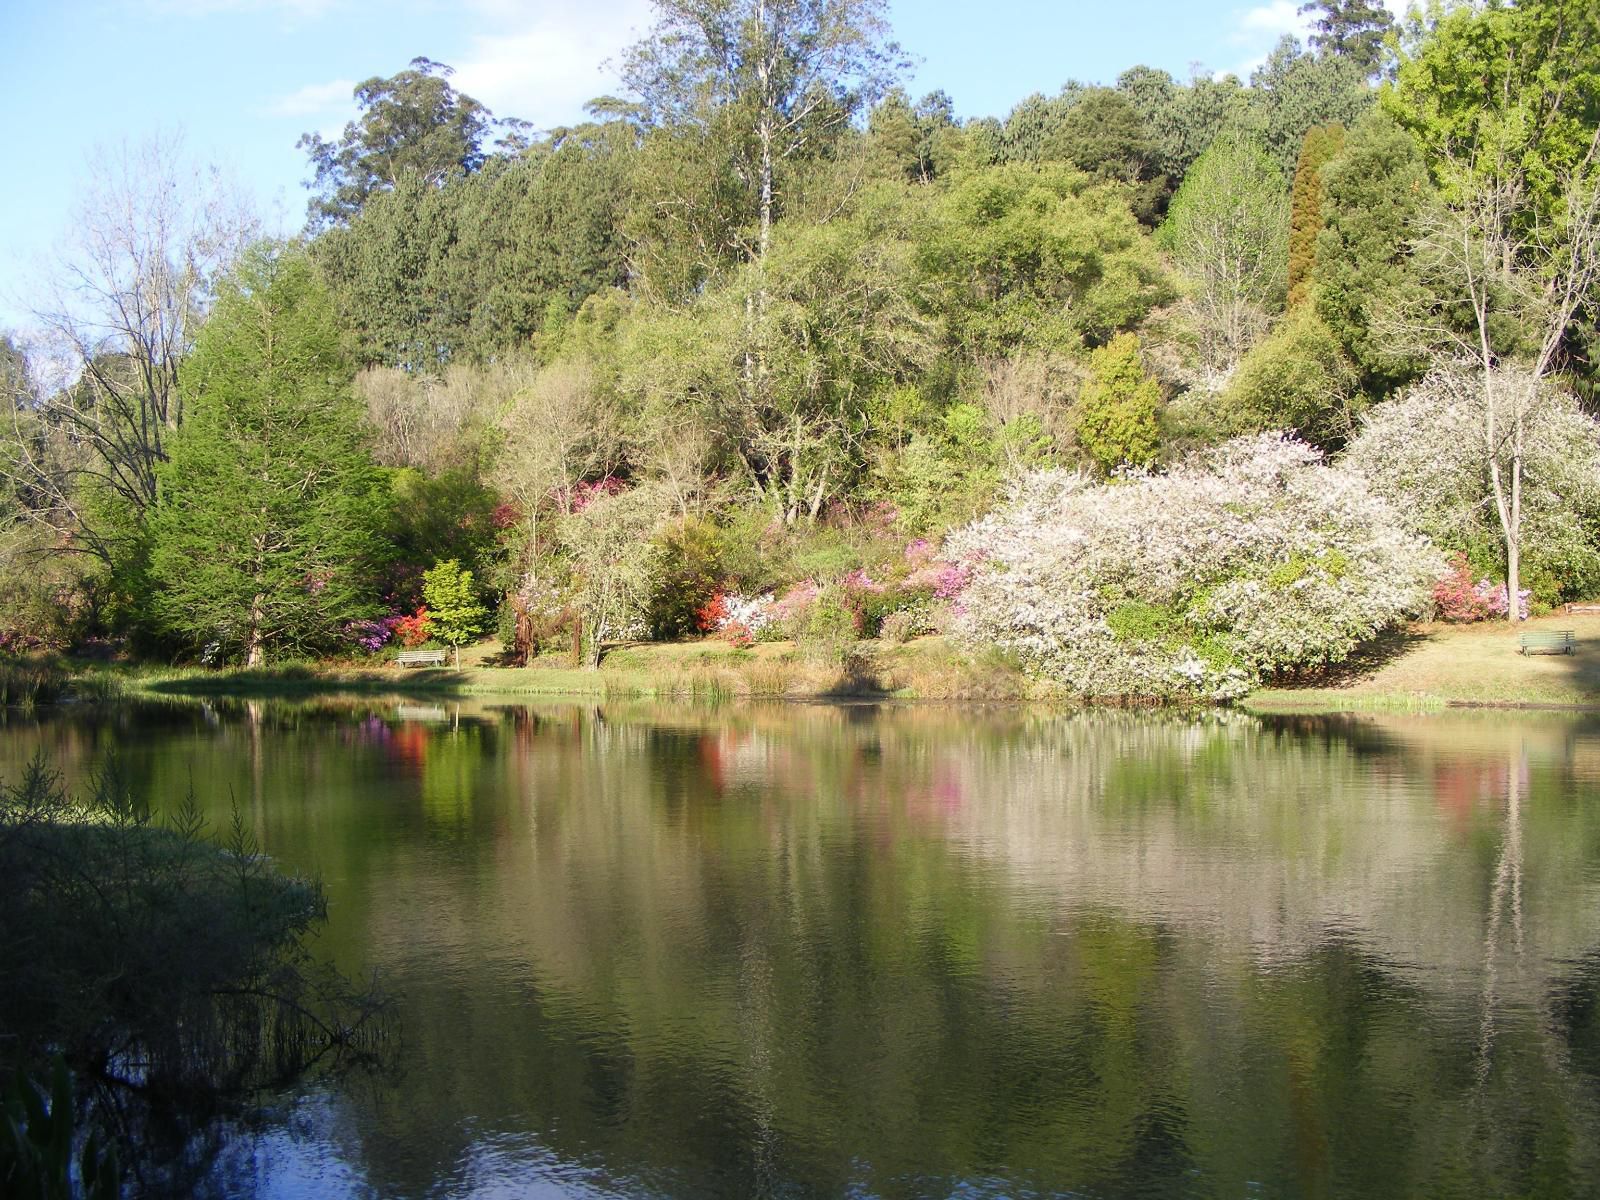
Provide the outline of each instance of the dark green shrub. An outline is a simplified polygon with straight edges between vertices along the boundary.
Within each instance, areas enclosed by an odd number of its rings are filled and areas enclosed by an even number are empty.
[[[372,995],[356,993],[328,969],[314,964],[302,939],[326,914],[320,885],[280,875],[258,848],[238,813],[223,845],[205,839],[198,806],[191,798],[162,824],[113,760],[95,780],[91,797],[69,798],[58,776],[36,760],[14,784],[0,783],[0,931],[0,1070],[42,1074],[62,1050],[92,1099],[88,1120],[119,1130],[124,1155],[136,1155],[147,1184],[164,1153],[181,1157],[189,1129],[242,1103],[267,1083],[281,1083],[319,1059],[328,1064],[354,1049],[378,1009]],[[24,1091],[6,1102],[8,1123],[28,1141],[44,1130],[38,1106]],[[156,1137],[156,1115],[178,1144]],[[31,1152],[13,1137],[11,1152],[27,1159]],[[14,1195],[0,1169],[0,1193]]]
[[[702,519],[688,518],[670,526],[655,538],[661,552],[661,564],[648,616],[651,637],[656,640],[670,640],[699,634],[698,613],[716,593],[724,577],[725,569],[722,538],[716,526]]]

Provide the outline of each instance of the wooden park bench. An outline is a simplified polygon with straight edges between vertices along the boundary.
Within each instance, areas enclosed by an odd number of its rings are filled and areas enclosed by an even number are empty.
[[[1600,614],[1600,604],[1594,603],[1570,603],[1565,606],[1568,615],[1595,615]]]
[[[1540,653],[1549,654],[1574,654],[1576,645],[1573,631],[1526,632],[1519,634],[1519,653],[1524,655]]]
[[[412,666],[443,666],[447,653],[443,650],[408,650],[402,651],[396,655],[395,662],[397,666],[405,667]]]

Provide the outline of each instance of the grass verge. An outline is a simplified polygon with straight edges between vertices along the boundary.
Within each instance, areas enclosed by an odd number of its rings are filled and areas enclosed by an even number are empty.
[[[1583,708],[1600,707],[1600,616],[1557,615],[1534,619],[1518,627],[1500,621],[1466,626],[1417,625],[1391,641],[1385,650],[1355,665],[1339,677],[1314,687],[1268,687],[1251,694],[1243,706],[1257,712],[1344,711],[1417,712],[1456,707],[1522,707]],[[1577,636],[1576,652],[1570,655],[1524,655],[1519,652],[1519,633],[1570,630]]]
[[[297,663],[257,670],[81,664],[71,669],[67,694],[89,700],[141,695],[271,697],[337,692],[376,695],[591,697],[605,699],[685,698],[708,701],[748,698],[827,699],[871,698],[1014,701],[1062,698],[1027,679],[1014,663],[997,654],[974,654],[942,637],[924,637],[907,643],[861,642],[838,660],[810,657],[791,643],[764,643],[741,650],[721,641],[634,645],[611,650],[598,670],[573,669],[558,658],[518,669],[490,666],[497,648],[486,644],[463,654],[462,666],[416,669]],[[1383,639],[1365,657],[1305,686],[1272,686],[1255,691],[1242,705],[1253,712],[1427,712],[1456,706],[1600,708],[1600,616],[1555,616],[1536,619],[1519,628],[1496,622],[1471,626],[1417,625]],[[1571,629],[1578,640],[1574,655],[1519,655],[1519,632]]]
[[[274,668],[219,670],[83,663],[72,675],[72,694],[85,700],[139,695],[273,697],[334,692],[397,695],[467,696],[474,695],[595,697],[613,699],[678,697],[712,701],[753,697],[809,699],[880,698],[962,700],[1018,700],[1032,697],[1032,685],[1015,666],[999,655],[971,654],[941,638],[924,638],[905,644],[862,642],[840,660],[826,661],[807,656],[790,643],[767,643],[740,650],[721,642],[636,645],[610,650],[598,670],[574,669],[557,660],[515,669],[486,665],[493,648],[464,656],[462,667],[410,668],[292,664]]]

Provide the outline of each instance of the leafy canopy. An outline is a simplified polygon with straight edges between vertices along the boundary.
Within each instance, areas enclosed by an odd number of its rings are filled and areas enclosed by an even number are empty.
[[[437,563],[423,574],[423,601],[428,613],[429,630],[442,641],[457,649],[483,632],[489,611],[479,602],[472,572],[462,568],[457,560],[450,559]]]
[[[493,114],[475,99],[456,92],[448,81],[453,69],[420,56],[407,69],[389,78],[373,77],[357,85],[353,94],[362,115],[347,125],[338,141],[329,141],[316,132],[303,134],[296,145],[306,150],[316,176],[310,186],[318,193],[308,205],[311,225],[349,220],[374,192],[394,187],[406,174],[414,174],[433,187],[481,168],[486,158],[482,143],[494,124]]]
[[[327,294],[302,254],[265,244],[249,252],[223,288],[214,312],[199,336],[185,376],[190,417],[169,443],[169,459],[159,473],[158,503],[150,525],[149,613],[156,626],[190,647],[217,642],[225,653],[244,652],[255,666],[271,651],[322,649],[336,643],[343,623],[369,614],[369,572],[384,555],[378,533],[379,491]]]

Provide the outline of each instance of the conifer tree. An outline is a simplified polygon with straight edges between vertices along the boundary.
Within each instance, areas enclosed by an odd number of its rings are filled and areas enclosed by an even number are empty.
[[[378,479],[366,451],[330,301],[303,255],[270,244],[249,251],[226,284],[199,338],[185,377],[190,417],[169,443],[169,460],[159,471],[156,512],[152,521],[147,606],[155,626],[194,647],[216,642],[223,654],[243,654],[249,666],[264,666],[269,651],[323,649],[333,644],[345,622],[367,615],[369,570],[380,557]]]
[[[1293,309],[1306,299],[1316,258],[1317,238],[1324,224],[1322,214],[1324,191],[1321,176],[1322,167],[1342,151],[1345,140],[1345,128],[1337,123],[1312,127],[1304,138],[1293,181],[1291,201],[1291,224],[1288,255],[1288,306]]]

